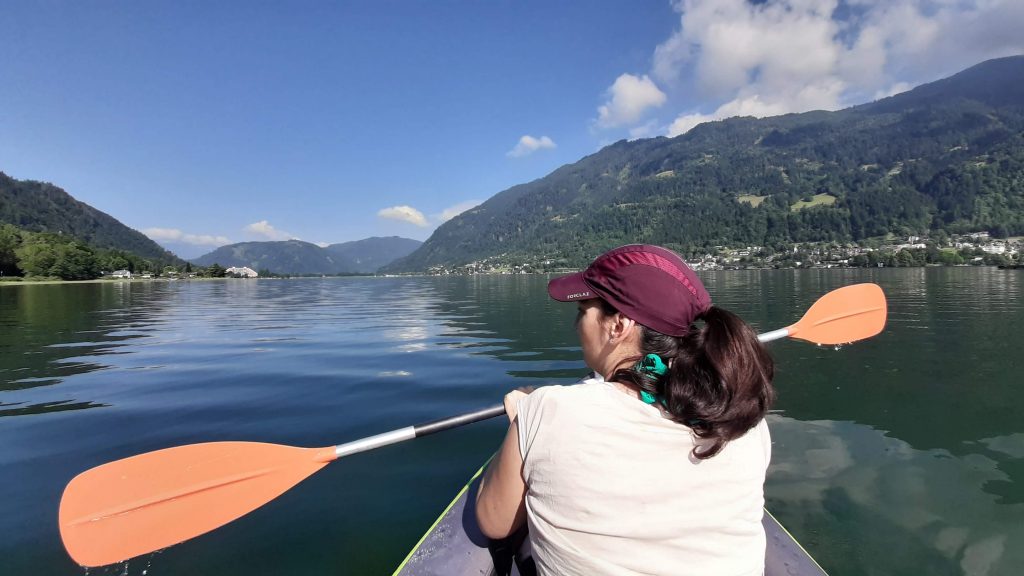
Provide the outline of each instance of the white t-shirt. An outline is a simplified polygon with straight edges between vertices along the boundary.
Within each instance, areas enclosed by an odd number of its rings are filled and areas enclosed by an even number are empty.
[[[523,473],[527,488],[526,507],[531,543],[540,575],[635,575],[642,574],[718,576],[761,575],[764,569],[765,536],[761,523],[763,511],[763,484],[770,457],[770,436],[764,421],[710,459],[698,460],[691,455],[695,440],[689,428],[669,420],[659,409],[621,391],[597,377],[572,386],[544,386],[518,402],[519,445],[524,464]]]

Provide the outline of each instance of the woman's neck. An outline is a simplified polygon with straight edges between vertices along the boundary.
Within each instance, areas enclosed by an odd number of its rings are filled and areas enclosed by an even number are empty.
[[[597,372],[602,375],[606,381],[613,381],[616,372],[620,370],[632,368],[641,355],[636,346],[621,346],[607,355],[603,364]]]

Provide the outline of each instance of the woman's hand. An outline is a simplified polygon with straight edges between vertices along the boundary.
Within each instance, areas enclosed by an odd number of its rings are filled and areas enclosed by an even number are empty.
[[[534,391],[535,387],[531,386],[517,388],[504,396],[504,406],[510,422],[514,422],[516,418],[518,409],[518,401]]]

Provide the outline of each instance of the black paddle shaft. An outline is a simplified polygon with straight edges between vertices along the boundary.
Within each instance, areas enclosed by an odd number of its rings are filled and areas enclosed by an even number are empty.
[[[505,410],[504,405],[498,405],[474,412],[446,418],[415,426],[415,437],[417,438],[438,432],[461,426],[496,417],[505,414]]]

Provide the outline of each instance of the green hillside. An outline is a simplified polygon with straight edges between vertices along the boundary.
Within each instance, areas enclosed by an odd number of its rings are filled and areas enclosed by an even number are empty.
[[[880,101],[834,112],[817,111],[762,119],[738,118],[703,124],[682,136],[618,142],[540,179],[508,189],[442,225],[416,252],[384,269],[391,271],[415,271],[438,265],[458,265],[487,258],[582,265],[600,251],[623,243],[642,242],[665,244],[690,255],[718,245],[781,246],[795,242],[854,241],[890,233],[905,235],[942,230],[950,234],[984,229],[996,236],[1024,234],[1024,55],[987,61],[951,77]]]
[[[0,225],[0,280],[42,279],[79,280],[88,280],[100,277],[102,273],[125,269],[135,273],[155,275],[168,272],[181,273],[186,266],[177,268],[157,259],[145,259],[135,254],[123,250],[97,248],[69,235],[23,230],[6,223]]]
[[[179,265],[184,262],[141,233],[124,225],[114,218],[74,198],[62,189],[49,183],[26,180],[16,180],[0,171],[0,224],[9,224],[23,230],[70,236],[96,248],[126,251],[141,257],[161,263]]]

